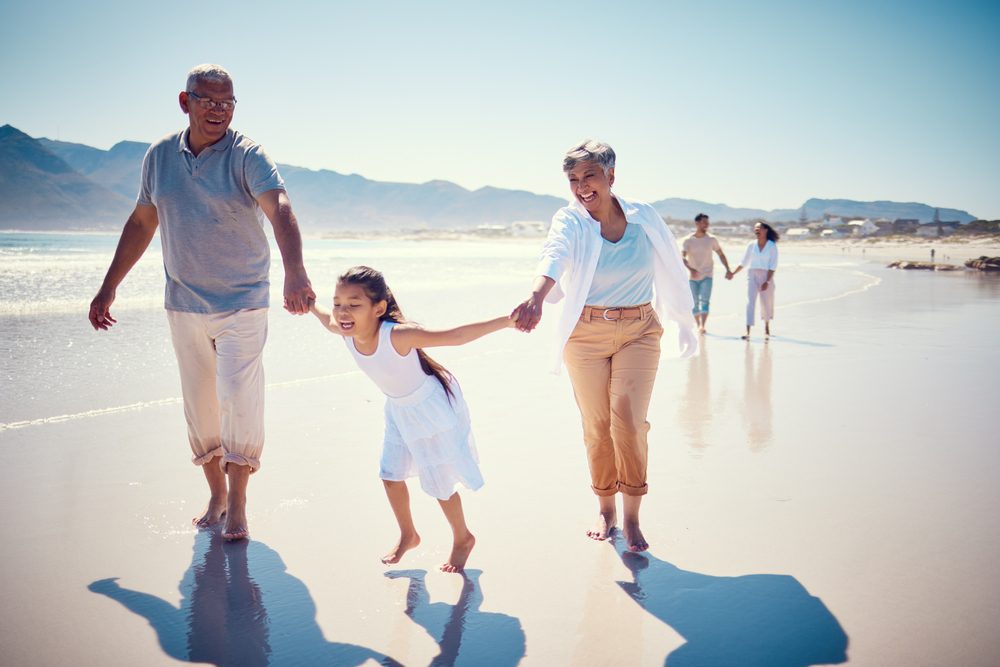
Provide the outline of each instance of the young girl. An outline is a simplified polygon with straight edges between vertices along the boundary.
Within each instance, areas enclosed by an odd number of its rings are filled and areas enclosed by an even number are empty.
[[[426,330],[406,321],[381,273],[364,265],[351,268],[337,279],[332,313],[314,304],[310,310],[329,331],[340,334],[360,367],[386,395],[385,415],[386,426],[379,474],[400,529],[399,543],[381,559],[384,564],[399,563],[404,553],[421,543],[411,515],[406,478],[418,475],[423,490],[438,500],[454,533],[454,544],[448,560],[440,569],[446,572],[461,572],[476,541],[465,522],[460,496],[454,489],[459,483],[474,491],[483,485],[470,424],[469,413],[456,379],[420,348],[461,345],[514,324],[508,316],[440,331]]]

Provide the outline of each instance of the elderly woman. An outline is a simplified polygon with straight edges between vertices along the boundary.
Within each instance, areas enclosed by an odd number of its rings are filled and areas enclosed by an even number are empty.
[[[761,306],[761,318],[764,322],[766,339],[770,337],[770,322],[774,316],[774,284],[773,277],[778,265],[778,254],[777,243],[780,235],[766,222],[757,221],[753,229],[755,240],[748,243],[742,260],[730,277],[734,276],[744,268],[748,269],[748,301],[746,311],[746,334],[741,338],[749,341],[751,328],[755,320],[755,306],[759,298]]]
[[[660,355],[661,322],[668,319],[679,323],[681,356],[695,354],[697,346],[688,277],[671,231],[649,204],[628,201],[612,193],[615,176],[615,153],[608,144],[588,140],[569,150],[562,163],[574,199],[554,215],[530,297],[513,310],[518,328],[529,332],[540,321],[544,301],[556,302],[565,296],[565,305],[558,326],[558,352],[555,373],[565,360],[581,416],[593,491],[599,500],[599,518],[587,535],[596,540],[606,540],[617,524],[615,494],[623,494],[624,534],[630,551],[643,551],[649,547],[638,525],[641,499],[647,492],[647,413]]]

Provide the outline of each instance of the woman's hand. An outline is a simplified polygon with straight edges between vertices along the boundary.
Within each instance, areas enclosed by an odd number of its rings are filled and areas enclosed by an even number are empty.
[[[761,291],[765,291],[768,289],[769,285],[769,281],[766,281],[762,283],[761,287]]]
[[[534,294],[517,306],[511,313],[511,318],[515,320],[515,327],[524,332],[529,332],[533,330],[541,320],[543,303],[543,297],[538,294]]]

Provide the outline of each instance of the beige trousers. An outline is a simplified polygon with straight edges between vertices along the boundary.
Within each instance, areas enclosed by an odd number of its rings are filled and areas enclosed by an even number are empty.
[[[189,440],[195,465],[205,465],[217,456],[224,471],[228,463],[249,466],[252,473],[259,469],[264,439],[264,375],[262,361],[264,344],[267,336],[268,308],[221,313],[202,314],[167,310],[167,315],[179,368]]]
[[[582,419],[584,438],[592,480],[592,489],[598,496],[609,496],[619,491],[629,495],[644,495],[647,491],[647,434],[650,427],[646,417],[660,357],[660,340],[663,330],[654,312],[647,306],[637,319],[608,320],[597,312],[578,322],[565,347],[564,357]]]
[[[768,271],[763,269],[749,269],[748,274],[748,300],[746,314],[746,320],[747,326],[753,326],[755,319],[755,304],[759,297],[761,308],[761,319],[766,322],[774,319],[774,296],[775,290],[774,277],[772,277],[767,290],[762,290],[761,287],[767,280]]]

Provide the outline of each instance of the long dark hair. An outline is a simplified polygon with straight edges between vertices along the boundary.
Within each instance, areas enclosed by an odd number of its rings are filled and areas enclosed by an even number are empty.
[[[766,222],[762,220],[758,220],[756,224],[760,224],[766,231],[766,239],[773,242],[777,243],[780,237],[778,233]]]
[[[387,304],[386,312],[380,317],[380,321],[387,321],[397,323],[407,322],[391,290],[386,283],[382,273],[370,267],[364,266],[354,266],[338,277],[338,284],[353,285],[360,286],[371,301],[375,303],[384,300]],[[440,382],[446,393],[451,398],[455,398],[450,384],[454,376],[439,363],[433,359],[422,349],[416,348],[417,354],[422,370],[426,375],[433,376]]]

